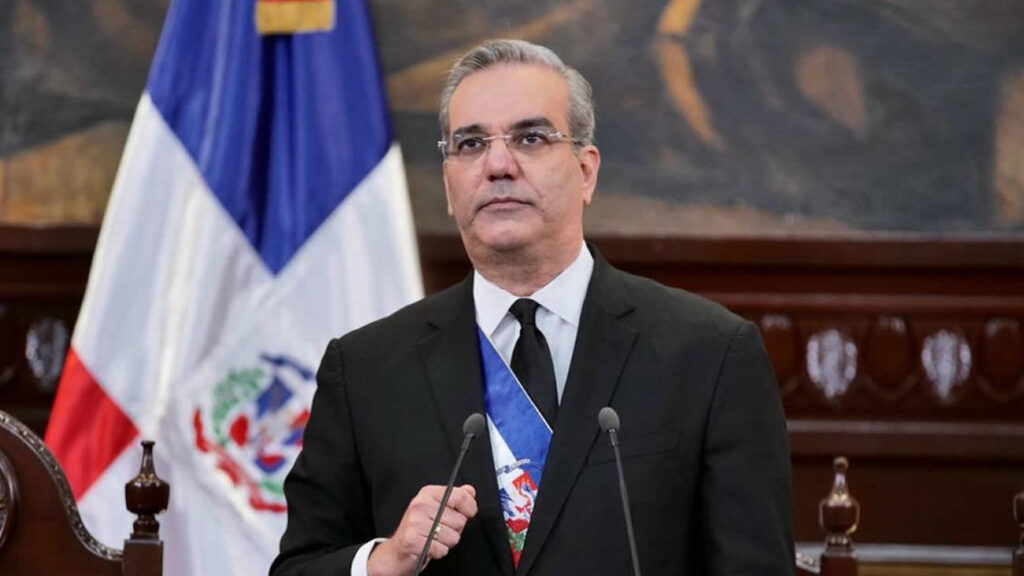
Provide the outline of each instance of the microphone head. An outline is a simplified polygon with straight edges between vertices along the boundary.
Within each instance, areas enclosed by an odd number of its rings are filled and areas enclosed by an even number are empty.
[[[613,429],[618,431],[620,423],[618,415],[614,409],[606,406],[600,410],[598,416],[599,424],[603,432],[607,432]]]
[[[481,433],[485,424],[485,417],[480,413],[473,413],[465,420],[463,428],[464,435],[471,435],[476,436]]]

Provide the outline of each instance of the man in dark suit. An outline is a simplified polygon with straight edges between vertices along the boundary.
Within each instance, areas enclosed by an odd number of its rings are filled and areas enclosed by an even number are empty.
[[[612,405],[621,416],[620,438],[641,567],[646,574],[772,575],[792,573],[791,489],[785,424],[774,378],[756,327],[711,302],[616,270],[583,241],[582,214],[595,190],[601,155],[593,143],[594,117],[589,84],[548,49],[520,41],[490,41],[468,53],[454,66],[440,103],[447,201],[475,270],[464,282],[330,343],[318,374],[318,387],[301,454],[285,485],[290,520],[271,574],[412,574],[419,549],[431,538],[427,573],[479,575],[629,574],[631,563],[611,446],[598,427],[600,408]],[[462,422],[475,411],[487,414],[488,429],[468,451],[460,480],[434,534],[429,529],[462,439]],[[520,454],[518,436],[526,434],[539,452]]]

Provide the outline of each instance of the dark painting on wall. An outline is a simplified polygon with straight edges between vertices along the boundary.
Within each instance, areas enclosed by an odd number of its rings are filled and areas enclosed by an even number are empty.
[[[0,222],[42,223],[97,222],[101,219],[133,113],[140,97],[165,13],[167,0],[96,0],[73,2],[58,0],[6,0],[0,3]]]
[[[586,218],[589,232],[612,235],[852,234],[886,232],[937,234],[1024,233],[1024,4],[1016,0],[838,0],[827,2],[780,0],[592,0],[515,2],[492,0],[370,0],[398,140],[402,141],[418,228],[424,232],[455,233],[445,211],[437,142],[436,102],[447,69],[460,53],[488,36],[524,38],[550,46],[592,80],[598,107],[598,143],[604,155],[598,195]],[[0,10],[0,220],[98,219],[166,9],[164,1],[95,0],[79,2],[13,0]],[[60,179],[38,175],[56,170]]]

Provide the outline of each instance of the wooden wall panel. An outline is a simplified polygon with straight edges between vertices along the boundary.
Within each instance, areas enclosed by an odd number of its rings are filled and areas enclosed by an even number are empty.
[[[0,407],[23,422],[41,436],[44,432],[57,382],[84,292],[97,233],[95,227],[72,227],[46,228],[11,226],[0,226]]]
[[[849,481],[864,510],[856,542],[1002,547],[1013,546],[1016,532],[1010,513],[1010,500],[1024,485],[1024,242],[1013,239],[969,238],[861,237],[844,239],[735,239],[595,238],[595,243],[609,260],[621,268],[711,297],[760,325],[777,374],[789,422],[794,471],[797,539],[818,541],[817,506],[829,483],[833,455],[847,455],[851,461]],[[85,287],[96,231],[89,228],[0,228],[0,406],[42,433],[52,400],[53,358],[62,358]],[[457,237],[424,235],[419,238],[426,290],[431,293],[464,278],[470,266]],[[30,350],[50,362],[32,360]]]
[[[1013,495],[1024,486],[1024,242],[1015,239],[965,238],[866,237],[850,239],[594,239],[605,256],[618,267],[708,296],[759,324],[778,377],[789,424],[794,471],[797,540],[818,541],[817,506],[831,477],[831,459],[838,454],[850,457],[849,481],[862,506],[862,522],[854,539],[862,542],[999,547],[1013,546],[1016,529],[1009,511]],[[421,238],[421,255],[429,291],[461,279],[470,268],[457,238]]]

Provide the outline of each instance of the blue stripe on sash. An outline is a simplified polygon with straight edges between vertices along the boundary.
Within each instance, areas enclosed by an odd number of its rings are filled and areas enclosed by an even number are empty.
[[[524,467],[539,488],[552,433],[549,427],[520,384],[507,364],[501,357],[483,331],[478,328],[478,336],[484,373],[484,403],[488,416],[517,460],[530,460]]]

